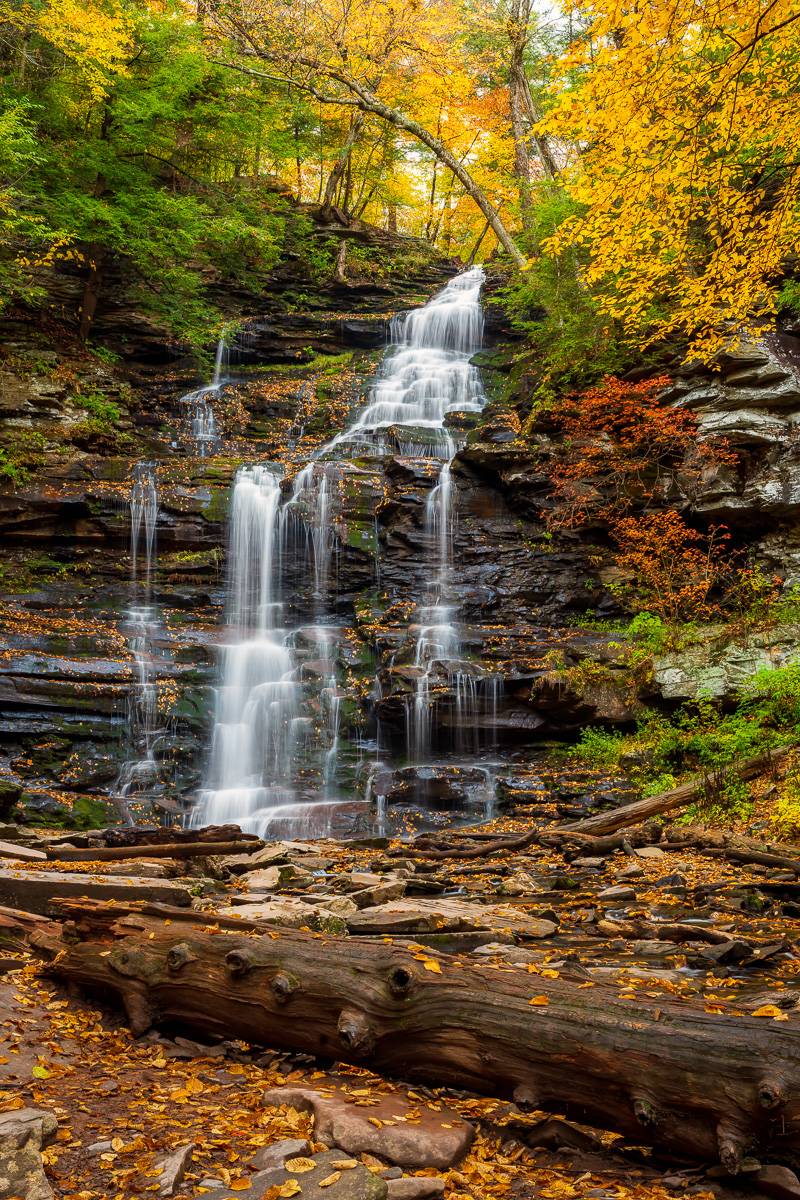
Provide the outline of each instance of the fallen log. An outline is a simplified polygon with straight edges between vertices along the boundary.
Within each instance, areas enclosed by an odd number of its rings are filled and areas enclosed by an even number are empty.
[[[268,937],[165,927],[163,920],[130,914],[123,927],[92,909],[93,939],[75,942],[73,925],[62,938],[33,934],[38,948],[54,957],[45,972],[83,990],[119,998],[137,1037],[157,1022],[178,1023],[206,1035],[229,1037],[341,1060],[409,1079],[452,1085],[511,1099],[522,1107],[566,1114],[569,1118],[704,1161],[720,1159],[728,1172],[737,1172],[746,1153],[790,1159],[800,1137],[800,1013],[780,1013],[781,1023],[738,1013],[706,1013],[703,1001],[666,995],[656,999],[619,997],[617,987],[533,974],[521,966],[466,965],[463,960],[365,939],[337,940],[333,952],[324,937],[293,930],[272,930]]]
[[[421,850],[407,844],[386,852],[387,857],[405,857],[435,860],[446,860],[451,859],[468,860],[491,855],[506,851],[513,851],[523,849],[537,841],[540,835],[537,829],[511,839],[494,839],[480,846],[464,850]]]
[[[729,860],[746,864],[753,864],[791,871],[800,876],[800,860],[749,850],[740,850],[732,848],[705,848],[698,851],[705,857],[723,857]]]
[[[628,940],[659,940],[679,943],[695,941],[713,945],[719,945],[729,942],[733,937],[755,948],[772,944],[775,940],[722,932],[708,927],[674,922],[655,922],[636,918],[627,920],[600,919],[593,927],[589,927],[598,937],[624,938]]]
[[[663,830],[656,821],[649,821],[643,825],[622,830],[617,833],[604,836],[593,836],[578,829],[569,831],[543,831],[539,839],[541,846],[556,848],[569,847],[564,850],[565,858],[577,854],[586,855],[605,856],[625,847],[640,848],[660,842]]]
[[[585,833],[598,834],[612,833],[627,825],[638,824],[647,819],[684,806],[699,796],[703,789],[709,786],[709,778],[704,774],[676,788],[583,820],[577,823],[548,830],[548,834],[563,833],[578,830]],[[716,783],[733,774],[744,780],[755,778],[788,754],[794,747],[784,746],[744,760],[727,771],[718,773],[715,779]]]
[[[252,841],[208,842],[191,842],[159,844],[148,844],[83,850],[48,847],[46,851],[47,858],[53,861],[70,862],[97,861],[106,862],[133,859],[174,858],[179,859],[217,855],[252,854],[264,846],[264,842],[258,839]]]
[[[196,828],[130,826],[121,828],[111,827],[103,831],[103,840],[106,846],[115,847],[183,842],[234,842],[246,841],[251,842],[259,840],[255,834],[243,833],[239,826],[234,824],[228,824],[223,826],[208,826]]]

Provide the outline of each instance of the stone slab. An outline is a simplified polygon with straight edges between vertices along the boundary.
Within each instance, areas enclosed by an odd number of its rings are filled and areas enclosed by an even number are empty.
[[[251,1200],[261,1200],[270,1188],[279,1187],[291,1180],[300,1185],[301,1191],[297,1197],[307,1200],[312,1197],[322,1200],[385,1200],[388,1194],[387,1182],[371,1172],[362,1163],[347,1168],[337,1167],[337,1163],[350,1162],[349,1156],[338,1150],[329,1150],[307,1159],[301,1156],[301,1161],[304,1167],[311,1161],[314,1165],[311,1169],[293,1170],[292,1165],[296,1160],[290,1159],[286,1166],[258,1172],[249,1177],[250,1187],[246,1190],[222,1188],[214,1190],[208,1194],[216,1200],[240,1200],[244,1194]],[[335,1181],[321,1188],[320,1183],[338,1175]]]
[[[190,889],[195,881],[182,882],[110,875],[93,875],[52,871],[27,871],[21,866],[19,870],[0,868],[0,904],[30,912],[48,916],[60,916],[61,912],[54,900],[87,898],[103,901],[120,901],[143,900],[148,902],[185,907],[191,905],[192,895]]]
[[[366,908],[346,920],[350,934],[386,934],[452,932],[465,932],[477,930],[505,930],[521,937],[540,938],[550,936],[558,929],[554,923],[533,917],[509,905],[476,905],[448,899],[428,900],[427,899],[391,902],[377,907]]]
[[[4,841],[0,841],[0,859],[16,859],[22,861],[47,861],[47,856],[44,852],[17,844],[11,844]]]

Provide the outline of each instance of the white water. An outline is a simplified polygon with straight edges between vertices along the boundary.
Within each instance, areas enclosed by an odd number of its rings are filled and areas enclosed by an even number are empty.
[[[156,742],[159,735],[158,724],[157,670],[153,647],[153,641],[159,614],[151,599],[151,574],[155,551],[156,524],[159,508],[156,467],[154,463],[142,462],[135,465],[130,502],[131,524],[131,577],[134,599],[128,610],[126,625],[130,628],[129,645],[134,661],[135,682],[129,694],[128,729],[132,748],[137,756],[124,763],[114,788],[120,807],[126,809],[128,800],[135,799],[137,793],[158,777],[158,765],[155,755]],[[142,530],[144,530],[144,571],[139,571],[139,552]]]
[[[219,340],[216,351],[213,376],[211,382],[182,396],[179,401],[186,405],[188,410],[187,419],[190,431],[190,442],[195,445],[197,454],[201,457],[205,457],[212,451],[219,436],[212,400],[217,396],[225,381],[223,377],[223,366],[227,367],[229,356],[229,347],[224,335]]]
[[[478,371],[469,362],[482,343],[481,268],[475,268],[458,277],[421,309],[393,321],[392,336],[398,344],[385,358],[382,373],[357,419],[326,446],[294,478],[288,502],[283,503],[279,474],[265,466],[242,468],[238,474],[233,493],[229,556],[228,622],[232,640],[225,648],[209,771],[194,823],[238,823],[244,830],[265,834],[276,822],[289,821],[294,832],[322,833],[337,797],[336,774],[343,694],[336,684],[335,663],[338,647],[330,613],[318,612],[323,624],[291,634],[284,627],[284,559],[300,523],[313,562],[314,592],[320,606],[327,595],[335,546],[336,499],[342,476],[336,458],[362,452],[395,452],[403,442],[443,462],[426,507],[426,529],[434,578],[431,599],[417,614],[415,662],[419,684],[407,707],[409,748],[419,762],[430,751],[432,706],[437,679],[456,687],[459,716],[468,724],[475,698],[475,680],[459,657],[459,637],[452,620],[452,460],[458,445],[444,424],[451,411],[479,411],[486,400]],[[297,649],[299,634],[317,658],[305,669]]]

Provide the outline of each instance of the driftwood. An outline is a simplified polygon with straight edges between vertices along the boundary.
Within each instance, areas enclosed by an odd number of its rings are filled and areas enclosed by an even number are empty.
[[[700,776],[679,787],[586,819],[574,825],[564,826],[548,831],[548,833],[563,833],[578,830],[585,833],[598,834],[612,833],[628,825],[637,824],[650,818],[686,805],[698,796],[709,784],[708,776]],[[756,777],[788,754],[793,747],[784,746],[744,760],[727,771],[716,775],[716,782],[729,775],[738,775],[743,781]]]
[[[662,835],[662,828],[657,822],[653,821],[640,826],[622,830],[615,834],[603,836],[594,836],[584,833],[580,830],[566,831],[542,831],[539,840],[543,846],[563,849],[564,855],[567,859],[580,855],[605,856],[625,847],[638,848],[659,843]]]
[[[90,911],[91,940],[75,941],[82,920],[70,924],[63,939],[35,933],[37,948],[54,957],[46,972],[77,988],[120,998],[136,1036],[157,1022],[179,1023],[206,1035],[230,1037],[342,1060],[404,1078],[462,1087],[513,1100],[522,1107],[553,1112],[681,1154],[721,1162],[734,1173],[747,1153],[791,1158],[800,1137],[800,1016],[793,1012],[781,1023],[737,1013],[707,1013],[702,1000],[673,997],[623,999],[614,985],[586,985],[585,976],[547,978],[520,967],[465,964],[462,960],[364,939],[330,939],[296,930],[272,930],[268,937],[205,931],[197,925],[165,926],[163,919],[133,914],[117,925],[113,905]]]
[[[47,859],[65,862],[100,861],[118,861],[141,858],[173,858],[180,859],[213,855],[232,855],[253,853],[264,846],[264,842],[260,840],[253,841],[205,842],[192,842],[142,845],[126,847],[102,848],[87,850],[64,849],[57,847],[46,848]]]

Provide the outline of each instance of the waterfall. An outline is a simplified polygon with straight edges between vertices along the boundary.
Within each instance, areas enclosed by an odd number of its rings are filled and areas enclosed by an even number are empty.
[[[187,421],[190,432],[189,442],[200,457],[205,457],[215,449],[219,434],[215,416],[211,401],[219,392],[225,381],[222,373],[229,360],[230,354],[227,338],[224,334],[220,339],[216,348],[213,377],[210,383],[187,393],[180,397],[180,403],[187,406]]]
[[[332,611],[323,611],[336,545],[336,501],[343,474],[337,459],[366,453],[396,453],[403,445],[442,462],[426,506],[425,525],[433,583],[431,602],[420,607],[410,633],[415,639],[416,692],[407,703],[408,746],[418,762],[430,753],[432,713],[438,683],[455,687],[459,723],[469,727],[476,701],[476,681],[468,663],[462,662],[453,601],[452,462],[458,445],[444,423],[449,412],[479,411],[486,400],[478,371],[469,361],[482,344],[481,268],[460,274],[424,307],[392,322],[393,343],[365,405],[352,424],[315,453],[314,458],[282,486],[277,467],[241,467],[234,485],[229,539],[227,619],[231,640],[224,647],[210,762],[194,823],[235,823],[260,835],[288,825],[293,832],[322,833],[330,826],[331,806],[338,800],[337,773],[343,694],[336,681],[336,661],[340,649]],[[292,631],[286,628],[286,602],[295,596],[302,545],[311,568],[318,625]]]
[[[127,804],[141,789],[142,784],[152,783],[158,777],[158,765],[155,755],[156,743],[159,735],[158,718],[157,672],[154,655],[153,642],[158,620],[158,612],[152,601],[151,575],[155,552],[156,526],[158,511],[157,467],[153,462],[135,463],[130,500],[131,528],[131,581],[133,600],[129,607],[125,624],[130,628],[129,646],[134,662],[135,682],[129,694],[128,709],[128,729],[131,746],[137,756],[124,762],[113,791],[128,819],[132,820]],[[139,551],[144,529],[144,570],[139,572]]]

